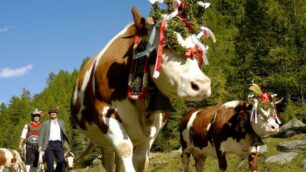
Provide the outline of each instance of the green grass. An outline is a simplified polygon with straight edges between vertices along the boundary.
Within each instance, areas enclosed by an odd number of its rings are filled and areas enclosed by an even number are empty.
[[[277,150],[276,147],[278,143],[290,140],[295,140],[306,139],[306,134],[300,134],[287,139],[281,138],[267,138],[264,142],[268,147],[268,151],[260,155],[259,164],[259,171],[264,172],[305,172],[306,170],[300,167],[300,163],[306,158],[306,152],[302,153],[300,152],[290,163],[281,165],[277,164],[264,164],[265,159],[270,156],[282,153]],[[148,168],[146,172],[178,172],[182,171],[182,165],[180,157],[180,154],[154,153],[150,159],[150,163]],[[228,167],[227,172],[235,172],[239,171],[240,172],[249,171],[247,162],[245,161],[239,169],[238,167],[240,160],[240,158],[230,153],[227,157]],[[205,163],[204,170],[211,172],[218,171],[218,163],[216,159],[208,157]],[[74,171],[78,172],[86,172],[84,171],[93,172],[106,172],[101,165],[97,167],[85,169],[80,169]],[[189,170],[191,172],[196,172],[193,159],[192,159],[190,163]]]

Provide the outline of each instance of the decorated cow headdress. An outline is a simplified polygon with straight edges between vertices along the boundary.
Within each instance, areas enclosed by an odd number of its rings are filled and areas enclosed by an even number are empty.
[[[277,121],[277,123],[281,124],[281,122],[278,116],[276,109],[276,104],[280,103],[282,100],[283,99],[277,100],[276,99],[277,94],[275,94],[269,95],[268,93],[264,92],[262,92],[261,88],[256,84],[254,83],[253,82],[249,88],[249,90],[253,92],[253,94],[249,94],[248,98],[251,103],[253,104],[253,108],[251,114],[250,121],[255,121],[253,122],[257,123],[257,118],[259,114],[262,118],[267,119],[272,117],[273,118]]]
[[[201,1],[197,0],[149,0],[152,4],[152,8],[149,16],[153,19],[154,24],[146,46],[145,50],[134,53],[134,62],[132,62],[129,78],[129,98],[133,99],[137,99],[145,97],[147,90],[146,92],[148,73],[148,58],[144,61],[145,66],[143,70],[144,71],[142,82],[139,82],[135,76],[134,71],[136,71],[135,66],[137,67],[135,60],[143,57],[147,57],[155,49],[157,53],[153,75],[153,78],[158,78],[160,73],[163,52],[163,48],[167,46],[174,50],[179,56],[187,58],[196,58],[201,67],[203,63],[207,65],[208,63],[207,54],[208,46],[206,42],[209,37],[215,42],[216,40],[214,34],[209,28],[205,26],[204,17],[204,12],[210,5],[210,3],[205,3]],[[135,94],[132,90],[139,87],[133,87],[138,83],[142,83],[142,87],[139,88],[141,93]],[[136,36],[134,46],[134,50],[136,50],[140,40]],[[162,8],[163,4],[167,8]],[[155,36],[159,33],[159,37]]]
[[[153,5],[150,14],[154,21],[155,25],[161,24],[160,31],[161,37],[165,38],[159,42],[158,51],[160,52],[165,42],[170,47],[175,50],[176,53],[183,57],[193,57],[198,59],[200,65],[204,64],[208,64],[207,53],[208,47],[206,43],[207,38],[211,38],[214,42],[216,41],[215,37],[213,33],[210,29],[205,26],[204,17],[204,12],[210,5],[210,3],[205,3],[201,1],[195,0],[149,0]],[[156,68],[154,76],[158,78],[158,68]],[[166,4],[167,8],[163,9],[160,4]],[[155,65],[158,67],[158,64]]]

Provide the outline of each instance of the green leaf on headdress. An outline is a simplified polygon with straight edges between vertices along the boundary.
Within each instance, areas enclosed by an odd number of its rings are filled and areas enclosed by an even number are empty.
[[[261,89],[257,84],[253,83],[249,88],[249,90],[253,91],[254,92],[258,95],[261,95],[262,93]]]

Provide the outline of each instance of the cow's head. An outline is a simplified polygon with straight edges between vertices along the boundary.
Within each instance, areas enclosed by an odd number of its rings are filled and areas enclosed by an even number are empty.
[[[274,94],[269,97],[269,94],[267,93],[262,92],[259,86],[255,84],[252,84],[250,88],[256,95],[253,94],[249,95],[249,101],[252,105],[252,109],[250,119],[252,126],[252,127],[256,133],[262,137],[266,137],[275,134],[280,131],[279,130],[279,124],[281,123],[278,117],[276,106],[277,104],[281,102],[281,100],[276,101],[276,94]],[[271,97],[272,101],[269,101]]]
[[[153,81],[162,93],[168,97],[179,98],[190,100],[201,100],[211,95],[211,80],[205,75],[201,69],[203,62],[206,62],[206,53],[208,46],[202,40],[210,37],[215,41],[213,33],[209,29],[204,26],[191,28],[195,25],[188,19],[187,11],[191,5],[195,8],[195,4],[184,4],[180,1],[174,0],[165,2],[170,8],[166,10],[162,10],[158,12],[154,11],[152,17],[146,20],[139,14],[135,8],[132,9],[134,20],[138,35],[150,45],[145,49],[148,50],[152,59],[150,67],[150,75]],[[158,8],[158,1],[153,4],[153,10]],[[174,28],[176,24],[180,24]],[[199,8],[205,8],[200,6],[199,6]]]
[[[75,155],[69,150],[64,154],[64,156],[65,162],[67,166],[68,169],[70,169],[74,168]]]

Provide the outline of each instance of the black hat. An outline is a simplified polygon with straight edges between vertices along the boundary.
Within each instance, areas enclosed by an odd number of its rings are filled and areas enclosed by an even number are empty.
[[[49,114],[52,113],[58,113],[58,109],[56,107],[52,107],[48,112]]]

